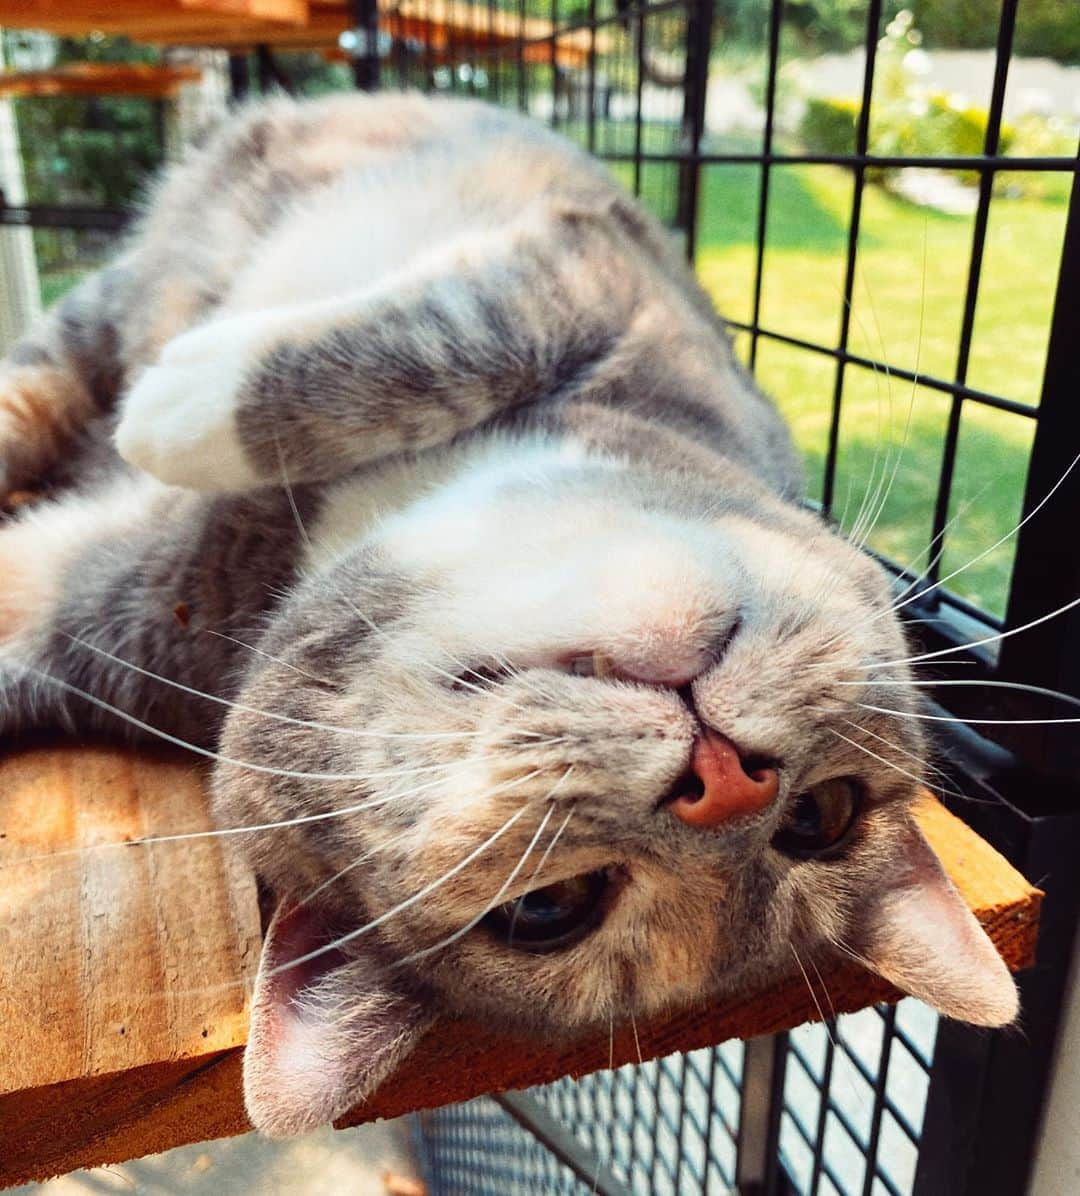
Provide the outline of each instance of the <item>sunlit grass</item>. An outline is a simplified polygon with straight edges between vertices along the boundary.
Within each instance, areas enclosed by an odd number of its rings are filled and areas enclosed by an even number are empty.
[[[914,207],[871,185],[864,193],[849,343],[853,353],[951,380],[956,374],[974,221]],[[901,562],[925,560],[951,399],[940,392],[857,367],[847,368],[835,494],[838,515],[847,503],[850,526],[866,494],[885,502],[869,543]],[[1038,402],[1066,212],[1061,204],[1027,199],[1000,199],[993,203],[966,381],[975,387],[1031,404]],[[767,246],[762,277],[761,323],[770,329],[835,348],[839,331],[852,189],[850,173],[836,167],[774,168],[770,181]],[[1030,419],[965,403],[949,517],[959,516],[947,539],[942,571],[957,569],[1009,531],[1019,518],[1032,432]],[[751,316],[759,177],[758,167],[717,165],[705,170],[698,236],[699,271],[722,312],[743,321]],[[808,462],[808,489],[820,497],[836,365],[823,355],[762,340],[758,350],[758,377],[785,411]],[[1014,545],[1008,542],[950,582],[951,589],[998,615],[1004,610]]]

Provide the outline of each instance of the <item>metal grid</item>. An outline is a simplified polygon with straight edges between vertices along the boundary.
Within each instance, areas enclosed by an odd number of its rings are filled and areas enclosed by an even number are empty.
[[[1071,519],[1080,499],[1080,476],[1068,475],[1050,505],[1019,533],[1008,599],[998,612],[937,587],[957,502],[957,479],[969,411],[998,411],[1029,426],[1032,449],[1022,509],[1030,513],[1062,478],[1080,442],[1080,416],[1075,407],[1075,345],[1080,342],[1080,198],[1076,156],[1009,156],[1001,144],[1013,40],[1023,0],[1002,0],[982,154],[961,156],[880,154],[871,150],[884,0],[867,0],[861,96],[847,153],[810,153],[785,141],[779,123],[786,11],[782,0],[760,0],[757,52],[764,117],[761,128],[731,144],[710,132],[707,116],[712,55],[721,43],[712,0],[484,0],[488,33],[511,26],[501,41],[453,30],[454,15],[476,7],[449,0],[450,34],[442,43],[381,37],[373,0],[352,0],[356,23],[351,81],[362,87],[401,84],[480,97],[526,110],[601,157],[662,220],[681,232],[689,259],[699,260],[709,196],[749,195],[752,249],[741,298],[724,309],[748,366],[766,374],[770,354],[782,352],[819,363],[826,426],[816,491],[826,517],[842,514],[845,429],[854,391],[871,375],[910,384],[916,401],[945,403],[939,462],[923,483],[930,510],[923,567],[891,566],[921,597],[906,610],[928,648],[951,647],[1025,625],[1080,593],[1080,558]],[[959,726],[948,728],[946,765],[952,784],[995,801],[958,810],[1048,892],[1038,970],[1023,981],[1028,1038],[988,1036],[943,1023],[914,1001],[802,1028],[769,1044],[736,1044],[426,1115],[418,1123],[434,1192],[655,1192],[889,1196],[1023,1192],[1053,1043],[1080,895],[1074,859],[1080,838],[1075,782],[1080,766],[1077,738],[1046,729],[993,730],[995,744]],[[952,369],[934,372],[856,346],[859,266],[873,232],[868,226],[869,183],[885,168],[970,170],[978,179]],[[1000,174],[1073,176],[1039,403],[973,383],[972,362]],[[778,322],[769,314],[770,250],[778,236],[775,198],[792,177],[809,170],[840,170],[849,183],[850,207],[839,247],[836,334],[826,339]],[[1074,611],[994,647],[965,651],[957,676],[1010,679],[1080,690],[1080,612]],[[26,203],[0,203],[0,227],[112,232],[127,219],[118,209]],[[265,52],[229,64],[233,93],[291,85],[289,62]],[[1047,709],[1032,700],[963,703],[957,690],[942,691],[951,710],[967,717],[1040,717]],[[402,0],[401,13],[432,17],[429,0]],[[994,1090],[1012,1095],[1009,1111],[997,1110]],[[551,22],[543,37],[527,22],[536,16]]]
[[[435,1193],[595,1192],[639,1196],[694,1196],[703,1192],[715,1196],[735,1190],[744,1049],[738,1041],[721,1046],[597,1073],[578,1081],[566,1080],[501,1099],[486,1098],[422,1115],[416,1122],[418,1150]],[[535,1154],[538,1140],[544,1143],[545,1160]]]
[[[794,1189],[802,1195],[852,1193],[864,1196],[906,1196],[913,1191],[938,1020],[930,1009],[909,999],[897,1007],[881,1006],[819,1025],[802,1027],[788,1034],[780,1136],[780,1158]]]

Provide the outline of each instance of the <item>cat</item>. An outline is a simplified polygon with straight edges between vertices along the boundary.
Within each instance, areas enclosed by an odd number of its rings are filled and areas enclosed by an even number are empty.
[[[948,1015],[995,1027],[1017,1016],[1015,983],[920,835],[910,812],[925,752],[916,721],[867,708],[919,709],[886,573],[801,504],[801,465],[780,415],[735,359],[724,326],[669,235],[592,158],[523,117],[470,101],[383,95],[260,102],[241,111],[166,171],[116,262],[64,298],[0,366],[1,488],[48,487],[0,528],[0,728],[9,735],[50,726],[169,737],[213,758],[212,803],[220,827],[249,827],[243,850],[274,900],[253,1000],[244,1089],[251,1122],[271,1136],[299,1133],[338,1116],[384,1081],[440,1014],[466,1014],[551,1039],[766,983],[804,959],[847,953]]]

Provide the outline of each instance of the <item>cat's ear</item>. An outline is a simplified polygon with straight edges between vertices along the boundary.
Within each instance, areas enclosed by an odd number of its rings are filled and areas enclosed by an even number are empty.
[[[852,946],[872,969],[902,990],[921,999],[948,1016],[978,1025],[1001,1026],[1014,1021],[1018,1011],[1017,988],[998,952],[963,901],[913,821],[906,825],[887,877],[862,904],[850,934]]]
[[[253,998],[249,1037],[244,1060],[245,1107],[254,1126],[270,1138],[301,1134],[329,1122],[369,1096],[411,1050],[434,1019],[370,950],[348,955],[334,949],[289,966],[333,940],[334,930],[315,902],[287,910],[279,906],[267,930]]]

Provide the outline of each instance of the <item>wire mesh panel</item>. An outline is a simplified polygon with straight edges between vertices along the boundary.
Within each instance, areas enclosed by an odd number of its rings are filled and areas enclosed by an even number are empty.
[[[495,1182],[494,1159],[498,1154],[498,1192],[588,1192],[606,1175],[626,1193],[672,1196],[720,1195],[734,1190],[743,1060],[742,1043],[734,1043],[594,1074],[579,1081],[567,1079],[531,1091],[529,1097],[576,1141],[572,1166],[540,1163],[532,1153],[537,1141],[492,1100],[484,1099],[424,1115],[418,1126],[420,1148],[436,1192],[488,1192],[487,1183]],[[539,1182],[552,1183],[551,1188],[533,1186]]]
[[[801,1027],[788,1035],[779,1143],[781,1160],[794,1189],[802,1196],[865,1193],[869,1196],[906,1196],[913,1191],[938,1019],[925,1005],[908,999],[896,1007],[880,1006],[820,1024]]]
[[[459,1196],[462,1192],[475,1196],[507,1196],[512,1193],[524,1196],[582,1196],[591,1186],[557,1158],[492,1098],[481,1099],[418,1116],[415,1120],[415,1140],[423,1169],[433,1196]]]

